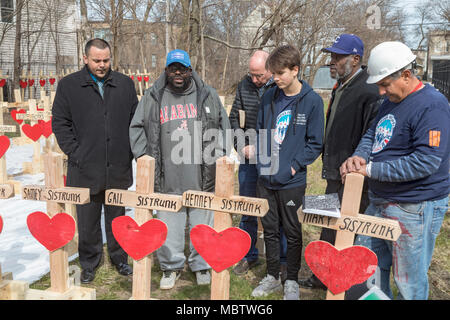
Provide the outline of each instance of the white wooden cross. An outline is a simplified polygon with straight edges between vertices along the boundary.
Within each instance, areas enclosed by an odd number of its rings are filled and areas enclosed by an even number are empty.
[[[5,199],[14,196],[14,186],[8,182],[7,170],[6,159],[6,153],[0,159],[0,199]],[[16,132],[16,126],[4,125],[3,112],[3,105],[6,104],[2,102],[2,108],[0,108],[0,135],[2,135],[6,132]]]
[[[360,203],[364,180],[364,176],[360,174],[352,173],[346,176],[344,190],[341,207],[341,218],[336,218],[314,214],[303,213],[301,206],[297,212],[300,223],[313,225],[336,230],[336,236],[335,245],[336,249],[341,250],[353,246],[355,234],[359,234],[388,240],[392,241],[396,241],[402,232],[398,221],[390,219],[386,219],[359,214]],[[329,289],[327,292],[327,300],[343,300],[345,296],[345,292],[334,295]]]
[[[216,170],[215,193],[189,190],[183,193],[183,206],[197,208],[214,211],[214,228],[216,232],[220,232],[228,228],[232,227],[232,214],[249,215],[259,217],[263,217],[268,212],[269,208],[267,200],[250,197],[238,196],[234,196],[234,182],[235,176],[234,172],[235,164],[231,158],[227,157],[221,157],[216,162]],[[211,300],[228,300],[230,288],[230,275],[227,269],[218,273],[212,269],[211,288]],[[199,199],[208,199],[208,201],[202,201]]]
[[[85,188],[64,187],[63,174],[63,155],[55,153],[50,153],[43,156],[44,161],[45,179],[45,186],[39,185],[27,185],[22,187],[22,200],[47,201],[47,214],[51,217],[59,213],[64,212],[64,203],[79,204],[87,204],[90,200],[89,189]],[[71,289],[69,278],[68,255],[69,244],[50,253],[50,274],[51,284],[50,291],[61,294],[66,293]]]
[[[134,219],[138,225],[142,225],[153,218],[152,210],[161,210],[173,212],[177,212],[181,209],[182,203],[182,197],[177,195],[154,193],[154,179],[155,159],[145,154],[137,160],[136,185],[136,192],[127,190],[115,189],[110,189],[105,191],[105,204],[110,205],[131,207],[135,207],[135,215]],[[133,275],[132,300],[146,300],[150,299],[151,293],[151,276],[152,254],[150,254],[139,260],[133,260]]]

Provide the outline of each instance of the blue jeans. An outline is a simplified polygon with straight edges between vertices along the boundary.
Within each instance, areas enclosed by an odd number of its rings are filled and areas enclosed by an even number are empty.
[[[257,172],[255,164],[240,164],[238,176],[239,180],[239,192],[241,196],[256,197],[256,192]],[[256,248],[258,224],[257,217],[253,216],[242,215],[239,228],[247,232],[251,238],[251,246],[247,254],[244,259],[250,262],[258,260],[258,249]],[[286,264],[287,241],[281,225],[280,228],[280,263]]]
[[[380,282],[380,289],[392,299],[393,295],[390,286],[390,270],[391,266],[395,283],[399,290],[399,299],[414,300],[427,300],[429,287],[427,274],[431,261],[436,238],[439,233],[446,212],[448,208],[448,197],[439,200],[416,203],[395,203],[376,197],[370,194],[370,204],[365,213],[372,216],[391,219],[399,221],[402,233],[396,242],[359,235],[356,238],[355,245],[364,245],[376,253],[378,258],[378,278]]]

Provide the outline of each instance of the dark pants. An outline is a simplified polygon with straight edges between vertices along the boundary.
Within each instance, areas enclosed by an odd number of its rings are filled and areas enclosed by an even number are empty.
[[[105,191],[98,194],[90,196],[90,203],[82,205],[77,205],[77,219],[79,238],[78,250],[79,254],[79,259],[82,269],[86,269],[93,270],[98,267],[103,253],[103,245],[101,225],[101,218],[102,206],[104,206],[105,228],[108,252],[112,263],[116,265],[127,262],[127,255],[117,242],[113,235],[111,225],[114,218],[125,215],[125,208],[123,207],[104,205]]]
[[[256,197],[256,192],[257,174],[256,165],[252,164],[240,164],[238,176],[239,180],[239,193],[241,196]],[[253,216],[242,215],[239,228],[247,232],[251,238],[251,246],[247,254],[247,255],[243,258],[249,262],[257,261],[258,259],[259,252],[256,246],[258,225],[257,217]],[[287,242],[286,237],[283,231],[283,228],[280,224],[280,235],[281,239],[280,244],[280,261],[282,264],[286,264],[286,258]]]
[[[267,273],[278,279],[280,270],[280,237],[279,226],[282,225],[287,239],[287,280],[291,280],[298,281],[298,274],[301,264],[302,242],[302,229],[297,214],[297,209],[301,206],[306,186],[302,186],[283,190],[272,190],[264,187],[258,181],[257,186],[257,194],[259,198],[264,198],[268,200],[269,210],[267,214],[261,219],[264,229],[264,238],[266,249],[266,253]]]

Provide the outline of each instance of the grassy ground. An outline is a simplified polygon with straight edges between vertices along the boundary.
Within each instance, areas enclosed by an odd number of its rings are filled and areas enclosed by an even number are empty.
[[[448,214],[445,219],[439,236],[436,242],[436,246],[429,272],[430,288],[430,300],[450,300],[450,241],[450,219]],[[159,283],[162,274],[156,261],[152,269],[151,297],[156,299],[181,300],[193,299],[198,300],[210,300],[210,286],[196,286],[195,275],[189,270],[185,269],[175,287],[170,290],[159,290]],[[131,297],[132,285],[132,276],[126,277],[119,275],[110,263],[108,259],[104,259],[101,265],[97,270],[94,282],[84,286],[96,289],[96,295],[98,300],[126,300]],[[265,260],[261,258],[261,263],[243,276],[235,276],[231,271],[230,300],[252,300],[251,293],[261,279],[265,276],[266,269]],[[325,182],[321,178],[321,163],[320,158],[309,167],[307,194],[320,194],[325,192]],[[319,240],[320,228],[303,225],[303,240],[304,248],[310,241]],[[300,294],[302,300],[320,300],[325,299],[326,293],[320,290],[307,290],[301,289]],[[49,274],[34,283],[29,287],[44,290],[50,287]],[[311,273],[303,258],[299,278],[309,277]],[[265,299],[274,300],[283,299],[282,294],[271,294]],[[233,216],[234,225],[238,224],[239,216]],[[77,259],[70,264],[79,265]],[[396,288],[393,284],[394,295],[396,295]]]

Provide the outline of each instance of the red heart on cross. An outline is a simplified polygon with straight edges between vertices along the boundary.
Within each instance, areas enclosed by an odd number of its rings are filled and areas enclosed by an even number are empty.
[[[1,215],[0,217],[0,234],[2,232],[3,226],[3,221]]]
[[[20,113],[26,114],[26,110],[25,109],[22,109],[18,110],[13,110],[11,111],[11,115],[14,121],[18,123],[20,125],[22,124],[24,120],[18,120],[16,117],[17,114]]]
[[[54,78],[50,78],[49,81],[52,86],[55,82],[57,80]]]
[[[33,86],[35,81],[34,79],[29,79],[28,82],[29,87]]]
[[[152,253],[163,245],[167,236],[167,227],[165,223],[157,219],[152,219],[148,221],[140,226],[129,216],[121,216],[116,218],[112,222],[112,231],[115,238],[125,252],[135,260],[139,260]]]
[[[0,82],[0,87],[4,87],[6,83],[6,79],[1,79]]]
[[[10,146],[10,139],[8,137],[3,135],[4,136],[0,136],[0,158],[4,157],[3,156],[6,152]]]
[[[130,76],[131,79],[134,80],[134,76]]]
[[[42,79],[39,81],[42,88],[43,86],[44,88],[46,81],[45,79]]]
[[[52,133],[52,121],[51,119],[48,121],[40,120],[37,122],[41,125],[42,129],[42,135],[46,137],[47,139]]]
[[[142,80],[142,76],[138,76],[137,78],[140,83]]]
[[[22,129],[25,135],[32,140],[36,142],[41,136],[43,134],[43,130],[42,125],[38,123],[32,126],[28,124],[24,124],[22,127]]]
[[[30,214],[27,218],[27,222],[28,228],[32,235],[45,247],[50,251],[56,250],[66,245],[73,239],[75,232],[75,220],[69,214],[63,213],[59,213],[51,218],[46,214],[39,211],[37,211]]]
[[[338,250],[332,245],[324,241],[313,241],[305,249],[305,260],[311,270],[324,284],[334,295],[345,291],[354,285],[362,283],[375,273],[378,261],[375,253],[366,247],[360,246],[353,246],[342,250]]]
[[[200,224],[192,228],[190,235],[191,242],[196,250],[212,268],[217,272],[221,272],[239,261],[246,255],[250,248],[251,244],[251,239],[247,232],[235,227],[233,227],[226,229],[221,232],[216,232],[211,226]]]
[[[28,86],[28,82],[26,81],[19,80],[21,81],[19,81],[20,83],[20,87],[24,89]]]
[[[149,76],[144,76],[144,81],[147,82],[149,81]]]

